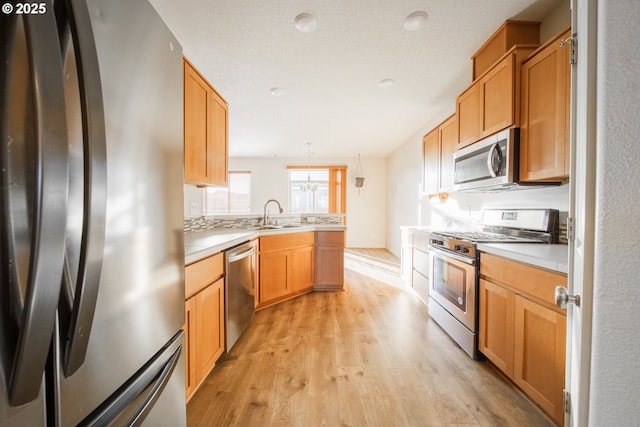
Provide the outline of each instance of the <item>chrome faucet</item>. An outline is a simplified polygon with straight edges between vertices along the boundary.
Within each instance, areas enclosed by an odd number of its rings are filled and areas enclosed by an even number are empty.
[[[264,226],[268,225],[267,224],[268,216],[267,210],[267,206],[270,202],[274,202],[278,205],[279,211],[279,213],[283,213],[283,210],[280,204],[277,200],[273,199],[269,199],[264,205],[263,225]]]

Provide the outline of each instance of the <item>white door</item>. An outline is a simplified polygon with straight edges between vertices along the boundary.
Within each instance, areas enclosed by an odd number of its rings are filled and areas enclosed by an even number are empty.
[[[577,53],[577,64],[572,66],[571,169],[571,204],[569,216],[574,220],[574,236],[569,245],[569,294],[580,295],[580,305],[570,304],[567,308],[567,336],[566,389],[569,393],[569,410],[565,418],[565,426],[575,427],[588,425],[591,331],[593,292],[593,272],[595,208],[596,100],[596,20],[597,0],[571,0],[572,12],[572,26],[574,30]]]

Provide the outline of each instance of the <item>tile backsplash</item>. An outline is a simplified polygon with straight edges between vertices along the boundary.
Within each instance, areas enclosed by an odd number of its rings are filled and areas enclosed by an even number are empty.
[[[233,215],[203,216],[184,220],[184,232],[194,232],[213,229],[242,228],[256,227],[262,225],[263,215],[255,214],[257,215]],[[277,225],[294,224],[338,224],[342,225],[344,222],[344,214],[273,214],[269,216],[269,223]]]

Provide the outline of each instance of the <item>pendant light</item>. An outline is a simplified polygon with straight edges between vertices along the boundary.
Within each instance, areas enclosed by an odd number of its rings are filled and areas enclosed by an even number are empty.
[[[300,185],[300,191],[305,192],[309,191],[314,192],[317,190],[317,186],[315,183],[311,183],[310,174],[311,168],[310,164],[311,148],[311,142],[308,142],[307,145],[308,146],[307,153],[307,173],[308,171],[307,178],[307,182]]]
[[[358,154],[358,161],[356,171],[356,189],[357,187],[359,192],[361,187],[363,187],[365,179],[363,175],[362,165],[361,163],[360,154]]]

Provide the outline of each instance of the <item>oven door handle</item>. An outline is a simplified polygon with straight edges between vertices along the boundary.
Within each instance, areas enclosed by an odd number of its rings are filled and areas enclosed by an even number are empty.
[[[450,252],[444,251],[434,246],[430,246],[430,250],[441,257],[446,257],[451,258],[469,265],[475,265],[476,263],[475,258],[467,257]]]

